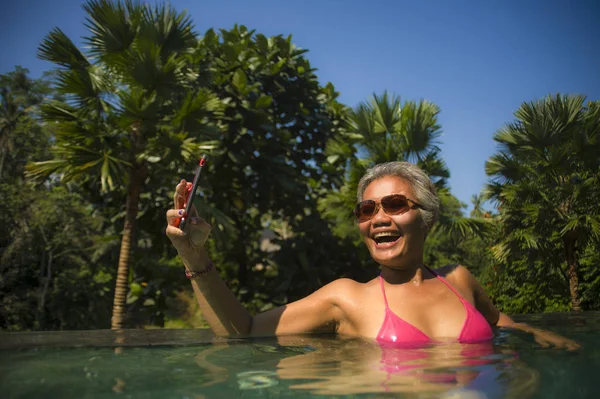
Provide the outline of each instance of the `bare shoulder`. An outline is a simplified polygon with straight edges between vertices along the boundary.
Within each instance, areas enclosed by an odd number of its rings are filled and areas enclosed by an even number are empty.
[[[333,281],[327,284],[320,289],[324,291],[328,295],[333,296],[344,297],[347,295],[352,295],[358,292],[364,284],[358,282],[354,280],[347,278],[341,278]]]
[[[332,304],[343,310],[354,308],[365,301],[369,296],[370,290],[373,286],[373,280],[365,283],[360,282],[347,278],[342,278],[333,281],[322,288],[318,291],[323,291],[323,293]]]
[[[463,294],[464,298],[469,300],[486,319],[492,326],[496,325],[499,319],[500,314],[498,310],[494,305],[483,288],[469,270],[464,266],[456,264],[457,265],[447,265],[435,271],[443,277],[456,289]]]
[[[477,289],[479,285],[474,277],[467,267],[459,264],[452,264],[441,267],[435,270],[439,275],[443,277],[454,287],[459,289],[463,292],[474,293]]]
[[[462,265],[458,264],[450,264],[434,270],[436,273],[450,281],[455,282],[459,284],[471,284],[474,278],[468,268]]]
[[[339,289],[355,289],[359,287],[363,284],[349,278],[340,278],[333,281],[326,285],[326,286],[330,286],[335,287]]]

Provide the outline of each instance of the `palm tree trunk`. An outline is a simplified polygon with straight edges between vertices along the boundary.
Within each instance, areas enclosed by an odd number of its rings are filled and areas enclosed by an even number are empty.
[[[39,330],[45,330],[45,301],[50,281],[52,277],[52,273],[53,251],[45,233],[43,228],[40,227],[39,230],[43,240],[45,249],[42,254],[42,268],[40,274],[41,277],[46,276],[38,298],[38,304],[36,312],[36,318]]]
[[[40,296],[38,303],[38,308],[36,313],[36,317],[38,322],[38,328],[41,330],[45,330],[46,326],[45,321],[45,306],[47,291],[48,293],[49,284],[52,278],[53,251],[51,249],[48,253],[48,259],[46,263],[46,274],[43,286],[41,291]]]
[[[2,177],[3,173],[3,169],[5,158],[7,151],[3,149],[1,152],[2,152],[2,154],[0,158],[0,180]]]
[[[581,311],[579,293],[579,289],[577,269],[577,260],[575,248],[576,239],[573,235],[567,234],[564,239],[567,261],[567,273],[569,281],[569,286],[572,306],[572,310],[577,312]]]
[[[111,329],[122,329],[124,325],[126,298],[128,291],[129,267],[131,251],[135,230],[135,226],[138,210],[138,205],[145,178],[145,173],[141,170],[139,166],[134,164],[131,169],[126,205],[126,214],[120,251],[112,315],[111,324]]]

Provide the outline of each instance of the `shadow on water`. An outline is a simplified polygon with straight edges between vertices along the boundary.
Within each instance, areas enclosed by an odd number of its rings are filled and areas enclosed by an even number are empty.
[[[528,335],[504,330],[499,331],[493,343],[465,345],[449,343],[417,348],[383,348],[371,341],[320,336],[285,336],[274,339],[231,340],[216,339],[207,330],[141,330],[0,334],[0,388],[3,398],[39,397],[42,393],[45,398],[82,397],[214,398],[245,397],[353,397],[527,398],[598,397],[593,377],[600,365],[599,332],[600,312],[572,318],[561,316],[524,317],[532,324],[552,329],[581,342],[584,349],[576,352],[539,348]]]

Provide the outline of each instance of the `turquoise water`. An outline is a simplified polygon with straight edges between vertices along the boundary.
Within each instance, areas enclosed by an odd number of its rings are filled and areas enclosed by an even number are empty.
[[[346,398],[400,397],[433,398],[600,398],[600,390],[596,381],[600,372],[600,312],[589,312],[577,315],[560,314],[520,317],[520,321],[551,330],[578,341],[583,348],[574,352],[539,347],[528,334],[499,329],[492,343],[471,345],[447,344],[415,349],[383,349],[372,342],[359,339],[343,339],[324,336],[289,336],[276,339],[216,340],[206,330],[131,330],[118,334],[112,331],[0,334],[0,390],[2,398],[278,398],[329,397]]]

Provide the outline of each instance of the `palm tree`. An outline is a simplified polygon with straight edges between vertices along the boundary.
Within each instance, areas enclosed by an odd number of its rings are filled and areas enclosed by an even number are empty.
[[[438,146],[441,133],[441,126],[437,123],[437,118],[440,111],[439,107],[434,104],[424,100],[418,102],[408,101],[402,105],[399,97],[384,92],[381,96],[374,94],[370,101],[359,104],[350,114],[349,136],[355,138],[359,147],[359,153],[364,152],[363,158],[371,164],[400,160],[404,160],[415,163],[424,168],[440,188],[445,186],[446,180],[449,176],[449,172],[443,161],[439,156],[440,150]]]
[[[483,208],[486,199],[483,194],[473,194],[471,198],[471,203],[473,207],[472,211],[470,213],[470,218],[488,218],[493,217],[491,213]]]
[[[84,39],[88,50],[83,54],[58,27],[51,31],[40,46],[38,56],[58,65],[56,89],[66,99],[44,103],[41,116],[54,127],[56,144],[53,149],[54,159],[29,165],[29,175],[35,178],[58,176],[64,181],[76,180],[98,188],[101,194],[118,191],[126,195],[124,228],[122,232],[111,327],[115,329],[124,327],[125,303],[128,287],[130,256],[134,241],[140,196],[148,183],[160,170],[187,159],[198,157],[199,143],[185,131],[186,119],[201,119],[219,108],[219,101],[196,84],[197,77],[187,63],[187,54],[198,44],[191,21],[185,13],[178,13],[166,5],[149,6],[130,1],[90,0],[83,6],[87,14],[86,23],[90,35]],[[204,138],[211,132],[208,128],[194,133]]]
[[[352,209],[356,201],[356,190],[360,179],[368,167],[378,163],[403,160],[415,163],[428,174],[439,191],[447,191],[447,180],[451,174],[440,155],[439,140],[441,129],[437,119],[440,111],[438,106],[426,100],[401,102],[399,97],[385,93],[381,95],[374,94],[370,100],[362,103],[349,112],[346,131],[341,140],[331,142],[326,150],[332,163],[342,159],[347,160],[348,174],[344,185],[339,191],[333,192],[320,202],[320,209],[326,217],[332,221],[332,229],[341,237],[356,236],[357,232],[349,220],[349,214],[340,214],[339,209]],[[482,220],[460,217],[445,213],[442,208],[440,215],[440,223],[435,227],[448,233],[463,236],[476,233],[484,234],[486,222]]]
[[[580,310],[579,280],[577,271],[580,253],[590,243],[600,241],[600,214],[597,204],[600,197],[600,166],[598,134],[600,130],[600,111],[599,102],[591,102],[586,105],[584,96],[556,96],[522,104],[515,114],[517,121],[508,124],[493,137],[501,146],[500,151],[486,162],[486,172],[492,179],[487,187],[486,196],[496,201],[500,206],[500,220],[503,230],[503,237],[493,249],[497,259],[506,262],[525,253],[543,256],[552,252],[555,245],[563,245],[564,260],[546,259],[544,265],[556,269],[563,277],[569,288],[572,310]]]

